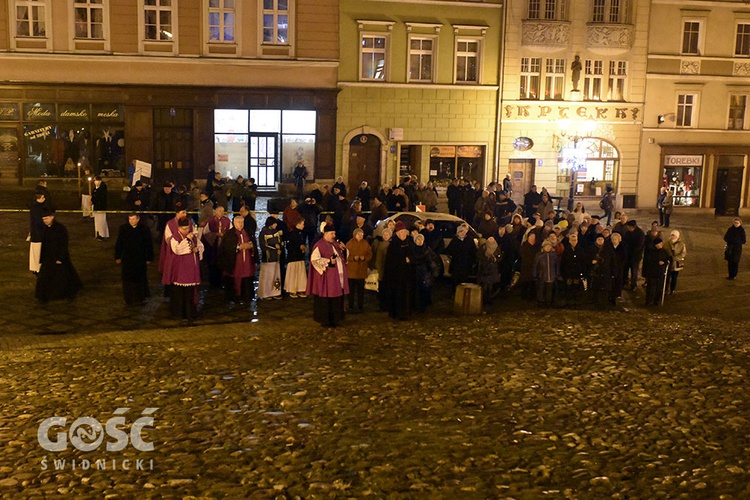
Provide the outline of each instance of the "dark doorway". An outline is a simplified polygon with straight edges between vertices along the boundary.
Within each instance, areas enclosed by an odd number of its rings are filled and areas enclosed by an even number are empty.
[[[352,198],[357,192],[359,185],[362,181],[367,181],[372,195],[376,195],[380,187],[381,172],[380,159],[380,153],[381,145],[380,141],[376,136],[369,134],[362,134],[353,138],[350,142],[349,158],[348,187],[348,198]]]
[[[717,171],[717,177],[715,195],[715,214],[718,216],[734,216],[738,215],[741,199],[742,180],[744,168],[719,168]]]
[[[189,188],[190,182],[194,179],[193,160],[193,113],[191,109],[164,108],[154,110],[154,158],[153,173],[155,185],[158,186],[167,180],[174,182],[177,187],[184,185]]]

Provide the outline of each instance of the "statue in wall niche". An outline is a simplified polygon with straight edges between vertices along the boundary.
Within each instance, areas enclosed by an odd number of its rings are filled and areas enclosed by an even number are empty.
[[[578,85],[582,68],[582,64],[580,60],[580,56],[576,55],[573,62],[571,63],[572,79],[573,91],[578,91]]]

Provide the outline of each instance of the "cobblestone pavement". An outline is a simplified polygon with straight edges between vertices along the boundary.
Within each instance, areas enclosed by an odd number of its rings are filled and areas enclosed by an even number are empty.
[[[3,376],[0,403],[0,497],[9,498],[57,496],[71,498],[247,498],[432,497],[459,498],[750,498],[747,376],[750,275],[750,258],[744,260],[738,281],[726,282],[721,237],[730,220],[696,215],[675,216],[673,226],[682,230],[690,252],[676,292],[659,311],[642,308],[643,290],[628,297],[617,312],[538,310],[513,295],[488,307],[482,317],[453,318],[448,292],[440,292],[429,315],[395,323],[376,312],[348,316],[344,327],[325,331],[311,321],[310,300],[296,298],[229,307],[218,290],[203,290],[203,314],[198,326],[187,328],[170,319],[158,286],[146,307],[132,310],[123,306],[113,252],[118,216],[109,216],[113,238],[100,244],[93,237],[93,225],[70,213],[58,216],[71,232],[71,254],[86,287],[76,300],[39,307],[33,300],[34,277],[28,271],[27,214],[5,212],[0,240],[0,299],[6,310],[0,319],[0,366]],[[49,431],[50,438],[70,428],[78,417],[91,416],[104,424],[118,408],[127,407],[125,430],[148,408],[156,408],[154,429],[143,431],[154,450],[78,451],[69,440],[66,450],[49,453],[38,444],[37,429],[46,418],[67,417],[67,426]],[[107,470],[84,470],[83,460],[107,459]],[[644,226],[654,215],[638,214]],[[154,267],[150,281],[159,283]]]

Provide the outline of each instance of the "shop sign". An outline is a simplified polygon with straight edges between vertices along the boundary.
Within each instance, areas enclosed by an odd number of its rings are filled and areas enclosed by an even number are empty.
[[[469,158],[482,158],[482,147],[478,146],[459,146],[457,151],[458,157]]]
[[[680,167],[701,167],[703,164],[703,155],[664,155],[664,166],[673,167],[673,166]]]
[[[124,113],[121,105],[95,105],[93,108],[93,117],[96,122],[124,122]]]
[[[24,137],[30,140],[38,139],[47,137],[47,136],[51,135],[53,127],[52,125],[44,126],[24,132]]]
[[[581,119],[591,119],[599,121],[618,122],[616,121],[629,122],[641,120],[641,108],[637,106],[629,106],[620,104],[614,105],[603,104],[599,105],[567,105],[545,104],[508,104],[504,106],[505,118],[511,120],[536,119],[557,120],[566,119],[570,120]]]
[[[456,146],[432,146],[430,150],[430,157],[450,158],[454,158],[456,155]]]
[[[18,107],[17,104],[4,103],[0,103],[0,120],[5,121],[18,121],[19,117]]]
[[[74,104],[61,104],[59,107],[59,112],[58,114],[60,121],[69,121],[82,122],[89,121],[89,109],[88,105]]]
[[[24,117],[26,121],[53,121],[56,119],[55,106],[53,103],[44,104],[38,103],[25,103],[23,106]]]

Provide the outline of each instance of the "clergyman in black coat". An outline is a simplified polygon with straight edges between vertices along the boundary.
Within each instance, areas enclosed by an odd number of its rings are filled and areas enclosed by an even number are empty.
[[[36,285],[35,297],[41,302],[45,303],[51,300],[62,299],[73,299],[77,293],[83,286],[81,281],[71,261],[69,253],[69,241],[67,228],[55,220],[54,211],[46,206],[43,213],[43,221],[45,226],[43,231],[40,261],[41,265]]]
[[[124,300],[127,305],[137,305],[143,303],[150,294],[147,272],[147,265],[154,260],[153,242],[150,230],[144,225],[140,224],[140,216],[134,213],[129,215],[127,223],[120,226],[115,247],[115,261],[121,265],[121,271]]]

